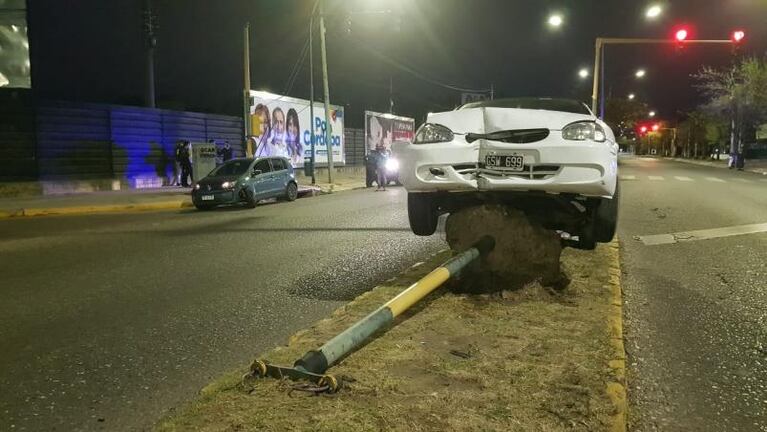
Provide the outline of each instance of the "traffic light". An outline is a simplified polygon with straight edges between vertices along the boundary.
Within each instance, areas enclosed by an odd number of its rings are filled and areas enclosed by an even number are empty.
[[[645,125],[641,125],[639,128],[640,135],[645,135],[648,131],[648,127]]]
[[[687,39],[688,35],[688,30],[684,28],[679,28],[675,33],[675,39],[679,42],[683,42]]]
[[[734,30],[731,36],[731,41],[732,39],[733,43],[738,43],[742,42],[745,37],[745,32],[742,30]]]
[[[653,132],[657,132],[660,128],[660,125],[656,123],[652,125],[652,130]]]

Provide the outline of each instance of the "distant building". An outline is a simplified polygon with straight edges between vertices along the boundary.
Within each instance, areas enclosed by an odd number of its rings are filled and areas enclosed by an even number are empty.
[[[5,0],[0,2],[0,88],[31,88],[31,81],[29,48],[26,4],[25,0]]]

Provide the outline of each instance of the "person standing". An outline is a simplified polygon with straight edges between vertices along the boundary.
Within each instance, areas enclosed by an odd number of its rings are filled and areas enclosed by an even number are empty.
[[[222,148],[218,150],[218,155],[222,158],[222,162],[226,162],[232,159],[233,151],[228,141],[225,141],[223,146]]]
[[[376,191],[381,190],[386,191],[387,178],[386,175],[386,162],[388,158],[387,150],[381,145],[376,148],[376,163],[377,185]]]
[[[177,160],[181,168],[181,187],[189,187],[193,178],[192,169],[190,158],[190,150],[189,148],[191,143],[188,141],[182,141],[181,146],[177,151]]]

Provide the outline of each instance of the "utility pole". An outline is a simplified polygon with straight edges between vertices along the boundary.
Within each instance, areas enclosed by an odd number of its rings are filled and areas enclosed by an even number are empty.
[[[325,140],[327,151],[328,175],[328,179],[332,192],[333,186],[333,155],[331,139],[330,110],[328,77],[326,43],[326,32],[324,16],[324,0],[320,0],[319,6],[320,12],[320,28],[321,50],[323,77],[324,103],[325,115]]]
[[[251,142],[249,138],[251,134],[250,127],[250,72],[249,49],[249,23],[246,23],[243,30],[243,113],[243,128],[244,138],[246,145],[246,156],[250,157],[254,155],[257,149],[251,147]]]
[[[155,108],[155,87],[154,64],[154,51],[157,41],[155,32],[157,28],[157,16],[153,14],[152,9],[151,0],[145,0],[143,15],[144,20],[143,25],[145,35],[146,57],[146,84],[145,103],[148,108]]]
[[[310,83],[310,140],[311,180],[312,185],[316,184],[315,167],[315,126],[314,107],[315,95],[314,91],[313,56],[313,41],[314,19],[318,3],[321,0],[316,0],[310,16],[309,35],[309,61]]]
[[[394,110],[393,89],[393,82],[391,74],[390,76],[389,97],[389,102],[390,114],[394,114]]]

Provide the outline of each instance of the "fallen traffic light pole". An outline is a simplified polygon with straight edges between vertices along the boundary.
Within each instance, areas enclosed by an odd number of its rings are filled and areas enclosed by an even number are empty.
[[[325,372],[347,354],[353,351],[377,331],[391,324],[394,319],[429,294],[478,258],[491,252],[495,246],[495,240],[489,236],[484,236],[470,248],[450,259],[373,312],[330,340],[318,349],[309,351],[291,367],[274,365],[264,360],[254,360],[246,377],[268,377],[310,382],[318,386],[316,391],[334,393],[341,387],[341,382],[335,377]]]

